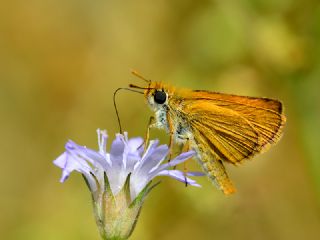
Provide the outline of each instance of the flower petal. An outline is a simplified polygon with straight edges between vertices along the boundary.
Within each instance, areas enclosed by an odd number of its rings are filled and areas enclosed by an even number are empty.
[[[109,154],[102,155],[102,154],[96,151],[86,147],[81,146],[77,144],[71,140],[69,140],[66,145],[66,149],[72,151],[84,159],[89,162],[96,168],[102,167],[105,170],[111,167],[111,164]]]
[[[120,134],[116,134],[116,138],[112,143],[110,153],[110,158],[112,165],[112,167],[106,171],[109,181],[110,187],[111,189],[113,194],[116,195],[122,188],[129,173],[130,172],[126,171],[127,152],[124,136]]]
[[[169,150],[167,145],[162,145],[153,149],[152,153],[146,157],[144,162],[141,165],[139,171],[137,171],[137,174],[149,174],[152,170],[157,169],[162,162],[168,154]]]
[[[65,182],[73,170],[77,171],[83,174],[89,178],[88,181],[90,182],[91,177],[90,173],[92,169],[91,168],[84,160],[78,157],[73,153],[69,151],[67,151],[60,155],[54,162],[55,165],[61,168],[62,168],[62,176],[60,180],[60,182]]]
[[[135,165],[134,170],[137,171],[140,167],[144,165],[144,163],[153,152],[157,145],[158,145],[159,141],[157,140],[153,140],[151,141],[150,141],[149,145],[142,158],[141,161],[140,161]]]
[[[58,158],[53,161],[54,164],[60,168],[64,168],[66,164],[67,160],[67,153],[65,152],[58,157]]]
[[[112,143],[110,153],[110,158],[112,165],[112,167],[113,169],[118,171],[123,168],[124,164],[123,163],[123,157],[125,146],[120,134],[117,134],[116,138]]]
[[[187,172],[187,176],[197,176],[195,177],[200,176],[205,176],[207,175],[203,172]]]
[[[144,140],[142,138],[138,137],[134,138],[132,138],[128,140],[128,144],[129,148],[131,151],[132,152],[133,152],[137,151],[140,146],[142,145]]]
[[[154,171],[159,172],[168,168],[171,167],[175,166],[187,160],[195,155],[195,152],[193,151],[187,151],[189,152],[185,152],[176,157],[176,158],[165,164],[162,164],[159,168]]]
[[[198,187],[201,187],[201,185],[197,184],[196,181],[185,176],[184,173],[178,170],[163,170],[156,175],[159,176],[168,176],[173,178],[181,182],[185,182],[186,184]]]
[[[130,180],[130,186],[131,196],[134,200],[134,197],[138,195],[141,190],[145,187],[152,178],[152,175],[148,174],[150,173],[152,169],[157,168],[164,159],[166,156],[168,152],[168,148],[166,145],[162,145],[158,147],[157,146],[159,141],[157,140],[152,140],[154,141],[150,141],[150,143],[146,151],[141,160],[136,163],[132,172]]]
[[[126,171],[131,172],[132,172],[136,164],[140,161],[141,161],[141,157],[138,155],[130,153],[128,153],[126,161]]]
[[[99,151],[101,154],[105,154],[106,152],[106,145],[108,137],[106,130],[103,130],[97,129],[98,141]]]
[[[151,179],[146,175],[136,175],[132,181],[132,177],[130,180],[130,195],[132,200],[136,198],[136,197],[145,187],[150,181]]]

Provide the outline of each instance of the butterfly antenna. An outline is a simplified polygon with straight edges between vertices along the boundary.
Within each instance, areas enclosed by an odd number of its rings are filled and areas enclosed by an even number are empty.
[[[119,127],[119,131],[121,135],[123,132],[122,133],[122,128],[120,119],[119,114],[116,103],[116,93],[117,95],[118,91],[123,90],[127,90],[133,92],[140,93],[138,94],[142,94],[144,93],[136,90],[135,90],[127,88],[120,88],[116,89],[113,95],[113,99],[114,107],[116,114]]]
[[[135,70],[131,70],[131,73],[137,77],[145,81],[149,84],[151,83],[151,80],[149,79],[147,79],[144,77],[139,73]]]

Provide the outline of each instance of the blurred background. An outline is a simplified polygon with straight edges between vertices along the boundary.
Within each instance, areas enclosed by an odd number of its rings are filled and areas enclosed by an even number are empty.
[[[25,1],[2,1],[0,9],[0,143],[1,157],[0,180],[0,239],[29,240],[72,240],[99,239],[92,212],[90,195],[80,175],[75,172],[65,184],[58,183],[61,171],[51,163],[63,151],[66,139],[72,139],[78,143],[97,149],[96,128],[107,129],[112,137],[118,130],[112,99],[113,91],[119,87],[126,87],[129,83],[142,84],[141,80],[130,75],[130,69],[136,69],[149,79],[166,81],[180,87],[211,90],[243,95],[272,97],[282,100],[286,108],[287,122],[284,135],[280,142],[266,153],[239,167],[227,166],[228,171],[238,190],[234,196],[226,197],[204,178],[199,180],[203,188],[188,187],[168,178],[149,195],[132,238],[141,240],[162,239],[318,239],[320,232],[320,93],[320,4],[318,0],[301,1],[291,0],[211,0],[201,1],[183,0],[138,1],[35,0]],[[118,96],[118,105],[123,126],[131,136],[144,136],[150,112],[141,95],[121,91]],[[151,137],[161,139],[162,143],[168,143],[168,138],[162,131],[154,130]],[[194,171],[200,168],[191,160],[188,168]]]

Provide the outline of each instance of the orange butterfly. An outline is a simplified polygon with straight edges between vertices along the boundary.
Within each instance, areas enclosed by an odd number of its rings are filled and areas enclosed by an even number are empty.
[[[225,170],[224,162],[232,163],[236,165],[250,158],[266,149],[271,145],[277,142],[280,138],[286,119],[283,113],[283,107],[281,102],[273,99],[241,96],[219,93],[208,91],[178,89],[161,82],[154,82],[146,79],[134,71],[132,73],[148,83],[148,87],[139,87],[130,83],[130,88],[144,89],[143,93],[149,106],[156,116],[150,127],[165,129],[170,135],[170,148],[172,152],[173,142],[179,142],[185,144],[196,151],[198,161],[208,176],[215,184],[220,189],[226,194],[230,194],[236,191]]]

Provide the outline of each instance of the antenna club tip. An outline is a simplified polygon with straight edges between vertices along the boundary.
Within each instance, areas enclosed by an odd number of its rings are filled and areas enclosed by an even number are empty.
[[[150,84],[151,80],[147,79],[140,74],[140,73],[135,70],[131,70],[131,73],[137,77],[145,81]]]

